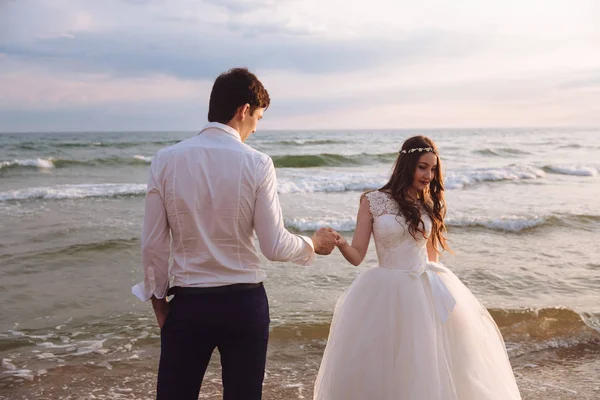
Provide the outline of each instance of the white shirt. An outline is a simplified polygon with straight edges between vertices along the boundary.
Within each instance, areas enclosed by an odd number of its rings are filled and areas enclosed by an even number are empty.
[[[221,123],[208,123],[199,135],[159,151],[151,162],[145,205],[145,214],[141,239],[142,257],[145,279],[132,287],[132,292],[144,302],[154,296],[159,299],[165,297],[172,276],[174,286],[197,287],[210,287],[241,283],[257,283],[266,279],[266,273],[261,269],[258,255],[254,245],[254,235],[256,231],[262,253],[271,261],[287,261],[305,265],[313,264],[315,257],[313,244],[310,238],[291,234],[285,229],[277,191],[275,168],[270,157],[244,144],[236,130]],[[169,273],[169,258],[172,254],[172,265]]]

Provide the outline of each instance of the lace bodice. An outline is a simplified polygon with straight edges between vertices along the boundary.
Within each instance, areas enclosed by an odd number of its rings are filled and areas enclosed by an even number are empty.
[[[366,194],[373,220],[373,233],[379,265],[383,267],[406,270],[410,270],[428,262],[426,241],[423,237],[416,241],[408,230],[408,225],[403,216],[399,215],[399,206],[390,194],[378,191],[374,191]],[[422,218],[428,235],[431,231],[431,221],[426,213],[422,213]]]

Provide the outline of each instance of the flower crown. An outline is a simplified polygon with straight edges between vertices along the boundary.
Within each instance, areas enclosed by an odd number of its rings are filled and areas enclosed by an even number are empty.
[[[398,153],[403,154],[404,154],[416,152],[429,152],[436,153],[435,149],[431,147],[428,147],[424,148],[414,148],[406,150],[402,150]]]

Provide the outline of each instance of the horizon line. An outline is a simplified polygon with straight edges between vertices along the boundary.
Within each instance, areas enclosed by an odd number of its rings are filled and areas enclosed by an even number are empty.
[[[412,130],[433,131],[446,130],[450,131],[467,130],[509,130],[516,129],[520,130],[525,129],[572,129],[595,130],[600,130],[600,125],[596,126],[584,125],[580,126],[574,125],[560,125],[554,126],[533,125],[529,126],[491,126],[469,127],[417,127],[395,128],[306,128],[302,129],[298,128],[283,128],[261,129],[256,131],[253,135],[263,132],[295,132],[318,131],[326,131],[330,132],[345,131],[407,131]],[[46,133],[50,134],[57,133],[155,133],[192,133],[197,132],[202,129],[201,126],[198,130],[188,129],[162,129],[158,130],[138,129],[114,129],[108,130],[104,129],[92,130],[34,130],[20,131],[0,130],[0,134],[23,134]]]

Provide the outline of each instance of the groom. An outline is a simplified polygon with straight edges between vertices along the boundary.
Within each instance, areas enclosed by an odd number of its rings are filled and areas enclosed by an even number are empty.
[[[143,301],[151,299],[161,332],[161,352],[158,375],[157,400],[197,400],[204,374],[214,349],[218,348],[221,358],[224,400],[261,400],[270,319],[267,298],[262,282],[265,278],[254,244],[254,232],[258,236],[261,252],[270,260],[308,265],[314,262],[315,254],[331,254],[336,241],[336,233],[330,228],[322,228],[310,238],[291,234],[285,229],[277,193],[275,168],[270,158],[243,143],[255,130],[270,102],[268,93],[256,76],[244,68],[235,68],[219,76],[214,83],[209,102],[208,123],[197,136],[160,151],[155,156],[150,167],[141,244],[145,280],[132,287],[132,292]],[[172,294],[174,298],[168,303],[165,296]],[[169,289],[169,274],[174,281]],[[169,272],[169,257],[173,264]]]

